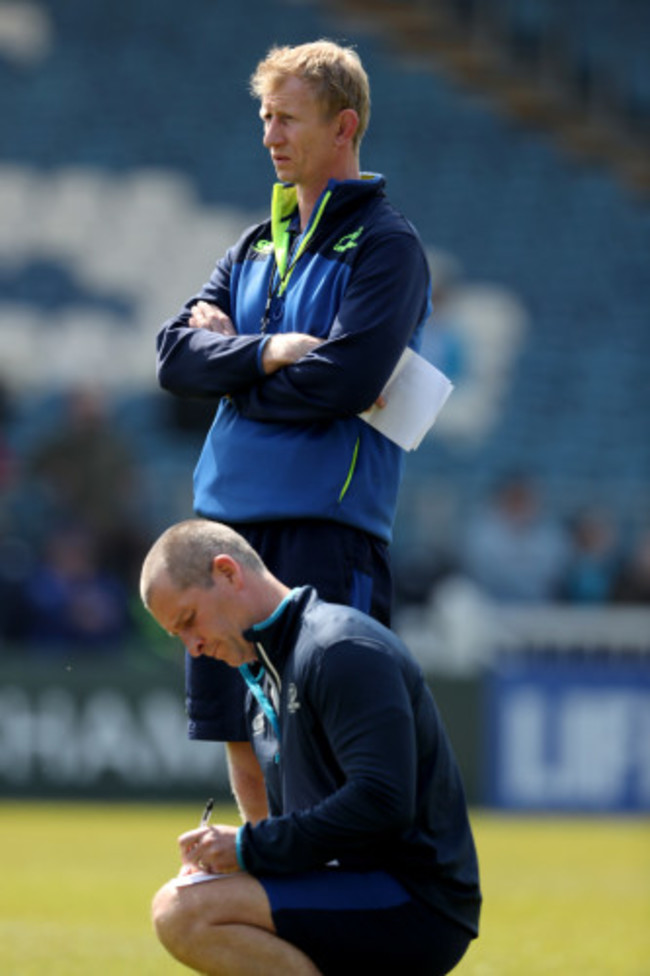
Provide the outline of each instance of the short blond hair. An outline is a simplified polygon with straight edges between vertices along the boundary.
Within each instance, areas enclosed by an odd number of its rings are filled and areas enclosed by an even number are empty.
[[[160,575],[165,574],[176,590],[183,591],[192,587],[209,588],[213,585],[212,566],[215,556],[224,553],[238,561],[243,567],[257,574],[265,573],[265,565],[257,553],[243,537],[230,527],[215,521],[197,518],[185,520],[170,527],[156,540],[145,557],[140,578],[140,595],[145,606],[149,606],[153,586]]]
[[[368,126],[370,115],[370,89],[368,77],[356,51],[350,47],[345,47],[328,40],[320,40],[296,46],[278,46],[271,48],[267,55],[258,65],[250,80],[250,89],[253,96],[261,99],[288,77],[298,77],[311,85],[316,97],[323,106],[327,117],[332,117],[344,109],[354,109],[360,121],[352,143],[357,150]]]

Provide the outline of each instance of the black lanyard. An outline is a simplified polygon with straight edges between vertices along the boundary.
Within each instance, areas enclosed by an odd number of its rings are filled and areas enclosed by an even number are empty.
[[[278,296],[280,291],[292,272],[302,252],[299,243],[301,239],[301,234],[295,230],[287,230],[287,235],[289,239],[288,254],[289,263],[285,273],[281,275],[274,253],[267,290],[267,294],[264,311],[260,325],[261,335],[266,333],[270,320],[270,312],[273,301]]]

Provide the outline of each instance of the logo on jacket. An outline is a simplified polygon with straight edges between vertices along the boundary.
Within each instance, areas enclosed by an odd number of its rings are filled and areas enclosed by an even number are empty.
[[[294,714],[301,706],[300,702],[297,699],[298,694],[296,685],[293,682],[288,685],[288,700],[287,709],[290,714]]]
[[[252,732],[253,736],[263,736],[265,729],[265,722],[263,713],[259,711],[255,716],[252,722]]]
[[[333,250],[340,253],[348,250],[357,246],[358,240],[364,229],[362,225],[355,231],[345,235],[334,245]]]
[[[273,241],[265,239],[261,239],[252,245],[252,250],[260,254],[265,254],[271,252],[273,249]]]

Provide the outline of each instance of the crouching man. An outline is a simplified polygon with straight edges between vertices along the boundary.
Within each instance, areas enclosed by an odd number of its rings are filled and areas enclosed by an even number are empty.
[[[418,665],[393,632],[357,610],[321,601],[313,587],[289,588],[272,575],[242,536],[218,522],[193,519],[172,526],[156,541],[144,561],[141,578],[141,598],[162,628],[181,639],[191,655],[213,657],[237,669],[248,686],[247,723],[253,749],[264,776],[268,807],[261,819],[240,826],[206,825],[180,836],[181,872],[156,894],[153,906],[154,925],[161,942],[175,958],[201,974],[345,975],[363,972],[439,976],[453,970],[477,934],[481,899],[476,855],[459,771],[435,704]]]

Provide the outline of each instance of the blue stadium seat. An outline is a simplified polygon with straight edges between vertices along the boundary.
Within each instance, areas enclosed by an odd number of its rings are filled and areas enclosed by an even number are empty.
[[[629,518],[630,499],[650,484],[650,387],[644,374],[650,357],[650,216],[647,205],[633,198],[604,170],[568,158],[546,134],[533,133],[497,114],[484,99],[466,93],[439,73],[394,58],[386,42],[339,25],[324,4],[260,0],[217,6],[210,0],[186,0],[181,18],[175,0],[133,0],[127,5],[88,4],[85,0],[43,1],[54,22],[54,47],[40,65],[22,73],[0,57],[0,110],[11,138],[2,142],[0,166],[23,166],[27,172],[50,172],[73,164],[128,180],[145,168],[184,174],[204,205],[265,209],[272,175],[246,87],[247,74],[271,43],[331,35],[357,43],[373,82],[373,118],[361,153],[364,168],[387,173],[390,198],[416,223],[426,245],[451,253],[460,262],[466,282],[492,282],[508,287],[527,309],[531,321],[496,427],[473,448],[432,436],[407,462],[408,480],[452,485],[460,500],[472,498],[500,472],[512,466],[533,468],[559,505],[569,505],[580,491],[604,485],[621,519]],[[600,58],[638,107],[648,106],[650,59],[636,56],[650,35],[650,4],[634,0],[568,0],[560,5],[539,1],[525,25],[544,31],[547,17],[561,8],[563,30],[576,59]],[[160,518],[171,482],[175,499],[188,484],[197,444],[173,431],[148,389],[140,397],[115,401],[116,423],[127,425],[141,446]],[[16,421],[16,443],[26,442],[51,415],[38,397]],[[10,300],[9,287],[0,300],[0,319]],[[517,4],[503,5],[504,14],[518,14]],[[145,260],[134,241],[134,260]]]

